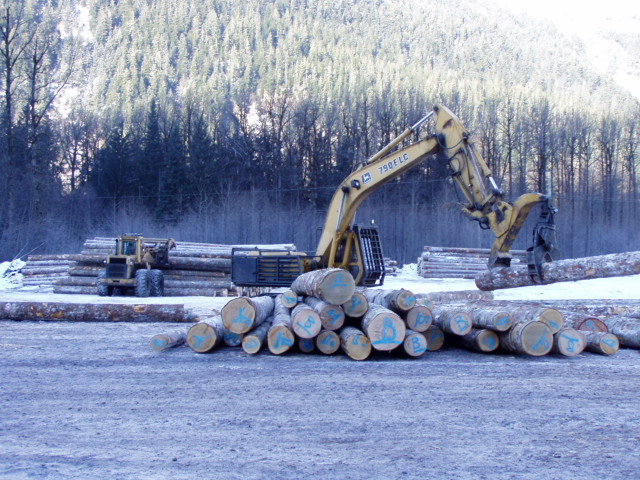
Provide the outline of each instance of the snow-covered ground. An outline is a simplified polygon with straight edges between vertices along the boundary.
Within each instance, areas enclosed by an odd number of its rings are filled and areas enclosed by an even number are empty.
[[[493,291],[494,298],[508,300],[596,299],[631,299],[640,300],[640,275],[596,279],[508,289]],[[0,300],[19,299],[37,301],[58,299],[66,302],[81,303],[89,301],[93,303],[138,303],[139,299],[135,297],[104,297],[85,295],[51,294],[51,288],[21,287],[21,274],[12,272],[8,261],[0,264]],[[387,276],[383,288],[394,289],[404,288],[416,293],[468,290],[476,290],[475,281],[468,279],[426,279],[417,275],[417,264],[404,265],[397,276]],[[199,307],[222,308],[230,297],[164,297],[144,299],[150,303],[183,303],[190,306]]]

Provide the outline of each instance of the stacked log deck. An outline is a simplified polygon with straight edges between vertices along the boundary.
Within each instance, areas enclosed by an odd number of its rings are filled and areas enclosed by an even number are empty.
[[[165,296],[235,296],[237,292],[231,282],[231,251],[237,245],[227,245],[177,241],[177,247],[169,252],[169,267],[163,268],[165,279]],[[115,238],[97,237],[85,241],[81,252],[77,254],[30,256],[23,271],[26,286],[53,286],[53,293],[78,294],[97,294],[96,286],[97,276],[104,268],[104,263],[108,255],[113,253],[115,246]],[[263,248],[289,250],[295,250],[295,246],[287,244],[257,246]],[[243,244],[242,247],[256,247]]]
[[[453,278],[474,279],[476,275],[487,270],[490,253],[490,249],[449,247],[425,246],[422,254],[418,259],[418,273],[421,277],[428,278]],[[522,264],[526,265],[526,252],[523,250],[512,250],[512,264],[517,265]]]

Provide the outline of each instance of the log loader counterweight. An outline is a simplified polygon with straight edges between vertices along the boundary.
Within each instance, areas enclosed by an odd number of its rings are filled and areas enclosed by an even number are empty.
[[[275,286],[290,285],[296,275],[319,268],[337,267],[349,270],[358,285],[368,286],[381,285],[384,279],[384,265],[376,228],[360,228],[353,223],[357,209],[368,196],[384,185],[432,156],[447,162],[451,177],[465,198],[461,211],[471,219],[478,221],[481,228],[491,230],[495,236],[488,264],[490,268],[510,265],[511,255],[510,250],[531,210],[535,205],[541,205],[541,216],[534,233],[534,244],[528,250],[529,269],[533,279],[540,277],[542,263],[554,260],[558,257],[554,220],[556,209],[552,206],[549,196],[539,193],[526,193],[510,203],[504,199],[504,192],[498,188],[491,171],[471,141],[466,130],[458,118],[444,106],[435,106],[433,111],[405,131],[372,157],[358,166],[338,187],[331,201],[315,255],[254,250],[234,251],[232,257],[232,280],[239,286]],[[435,133],[405,147],[401,144],[433,116]]]

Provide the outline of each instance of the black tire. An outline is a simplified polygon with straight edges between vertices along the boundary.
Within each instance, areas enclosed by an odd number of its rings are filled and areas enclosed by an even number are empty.
[[[106,277],[106,270],[102,270],[98,275],[96,284],[97,292],[99,296],[110,296],[112,292],[112,288],[106,284],[104,280]]]
[[[150,271],[150,296],[157,297],[164,296],[164,275],[162,270],[154,269]]]
[[[149,270],[145,269],[140,269],[135,272],[135,289],[134,287],[136,297],[148,297],[150,292]]]

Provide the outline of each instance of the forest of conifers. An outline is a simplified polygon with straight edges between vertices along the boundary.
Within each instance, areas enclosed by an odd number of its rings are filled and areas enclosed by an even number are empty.
[[[439,104],[447,105],[466,125],[496,178],[511,200],[528,191],[551,192],[556,205],[559,241],[564,258],[640,249],[638,181],[640,110],[638,100],[592,68],[578,39],[563,35],[549,22],[511,15],[487,3],[468,0],[427,0],[408,4],[399,0],[5,0],[0,15],[0,172],[0,261],[35,253],[78,252],[85,238],[135,232],[187,241],[233,244],[293,243],[301,250],[313,250],[332,194],[346,174]],[[458,212],[461,199],[448,180],[447,167],[434,160],[424,162],[371,196],[359,210],[357,221],[379,225],[385,255],[405,263],[415,262],[424,245],[489,247],[494,238]],[[616,42],[638,52],[638,37],[618,36]],[[525,248],[531,238],[526,227],[515,248]]]

